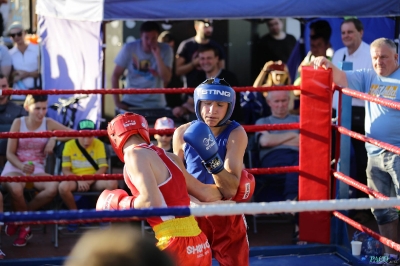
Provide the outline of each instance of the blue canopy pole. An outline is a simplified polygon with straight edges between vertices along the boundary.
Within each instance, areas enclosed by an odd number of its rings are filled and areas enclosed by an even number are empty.
[[[337,170],[350,177],[351,146],[351,138],[345,135],[341,135],[340,142],[340,157]],[[350,242],[348,238],[347,226],[346,223],[336,218],[332,218],[332,233],[331,235],[332,243],[350,248]],[[341,124],[338,126],[342,126],[351,129],[352,105],[352,97],[345,95],[340,92],[338,97],[341,97],[341,106],[338,106],[337,111],[339,114],[339,109],[341,109],[340,113],[341,117]],[[349,199],[349,185],[336,179],[336,198],[341,199]],[[339,63],[339,68],[344,71],[349,71],[353,69],[353,63],[344,61]],[[348,216],[348,210],[344,211],[339,211],[344,215]],[[338,132],[335,134],[339,134]]]
[[[350,176],[351,148],[351,137],[345,135],[341,135],[340,152],[340,158],[338,166],[339,170],[344,174]],[[341,101],[342,105],[338,108],[341,108],[341,126],[351,130],[352,105],[351,103],[353,98],[342,93],[340,93]],[[337,198],[342,199],[349,199],[349,186],[343,182],[339,182],[337,187],[338,189],[338,193]],[[339,63],[339,68],[344,71],[349,71],[353,69],[353,62],[343,62]]]

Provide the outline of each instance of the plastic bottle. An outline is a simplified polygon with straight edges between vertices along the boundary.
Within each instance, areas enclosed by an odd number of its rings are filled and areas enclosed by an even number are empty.
[[[383,244],[381,243],[377,240],[372,237],[369,237],[367,241],[367,246],[365,251],[367,256],[373,256],[378,257],[383,255]]]
[[[34,185],[33,186],[33,182],[27,182],[25,186],[25,188],[29,189],[33,189]],[[32,161],[28,161],[28,165],[34,165],[34,163]],[[26,173],[25,175],[27,175]]]

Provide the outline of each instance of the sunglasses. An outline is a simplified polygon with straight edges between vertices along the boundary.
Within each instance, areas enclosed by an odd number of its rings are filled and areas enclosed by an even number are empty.
[[[15,33],[10,33],[9,36],[13,38],[16,36],[21,37],[22,35],[22,31]]]
[[[170,134],[160,134],[161,137],[165,136],[167,137],[171,137],[174,135]]]

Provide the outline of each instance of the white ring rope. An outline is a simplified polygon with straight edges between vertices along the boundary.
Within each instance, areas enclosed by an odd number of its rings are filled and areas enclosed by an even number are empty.
[[[250,214],[262,214],[285,213],[290,213],[308,211],[328,211],[341,210],[358,209],[381,208],[389,208],[395,206],[400,206],[400,199],[393,197],[386,199],[369,199],[367,198],[342,200],[329,200],[307,201],[286,201],[265,203],[243,203],[237,204],[233,203],[229,204],[217,204],[211,205],[207,204],[203,205],[191,205],[191,214],[195,216],[218,215],[223,216],[227,215]]]

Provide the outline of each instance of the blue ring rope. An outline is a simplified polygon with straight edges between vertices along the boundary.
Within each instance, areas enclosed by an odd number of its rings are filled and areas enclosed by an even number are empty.
[[[169,208],[159,208],[137,209],[123,210],[101,211],[91,210],[47,211],[25,212],[10,212],[0,213],[0,221],[5,223],[12,222],[39,221],[51,221],[68,220],[91,219],[114,218],[125,218],[140,217],[142,218],[156,216],[167,216],[171,215],[176,216],[187,216],[191,215],[190,207],[171,207]]]

